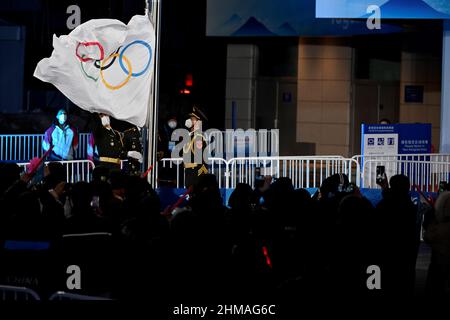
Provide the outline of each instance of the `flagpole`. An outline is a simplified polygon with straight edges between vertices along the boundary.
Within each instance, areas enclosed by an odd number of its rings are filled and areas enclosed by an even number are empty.
[[[159,81],[160,59],[160,45],[161,25],[160,21],[161,15],[161,0],[146,0],[146,14],[153,24],[155,29],[155,47],[154,70],[150,95],[151,97],[149,104],[148,120],[147,127],[147,164],[155,164],[157,160],[158,125],[159,94]],[[149,173],[147,178],[149,183],[155,188],[157,187],[157,170],[158,166],[156,163],[156,168]]]

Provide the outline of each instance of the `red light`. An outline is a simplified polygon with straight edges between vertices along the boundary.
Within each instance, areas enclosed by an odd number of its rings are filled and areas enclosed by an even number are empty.
[[[266,263],[271,269],[272,267],[272,263],[266,246],[263,246],[263,253],[266,259]]]
[[[191,74],[187,74],[185,78],[185,86],[188,87],[192,87],[193,85],[193,75]]]
[[[187,95],[191,94],[191,91],[188,89],[182,89],[181,91],[180,89],[180,94],[184,94]]]

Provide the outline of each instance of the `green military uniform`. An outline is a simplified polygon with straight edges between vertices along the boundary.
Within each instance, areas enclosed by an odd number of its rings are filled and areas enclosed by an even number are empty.
[[[195,132],[190,133],[191,139],[189,143],[183,147],[183,157],[185,160],[185,154],[190,161],[184,163],[185,171],[185,186],[188,187],[195,185],[197,181],[199,176],[208,173],[208,170],[203,158],[203,152],[206,147],[206,142],[205,138],[202,134]],[[200,155],[201,159],[197,156],[196,158],[196,151]]]

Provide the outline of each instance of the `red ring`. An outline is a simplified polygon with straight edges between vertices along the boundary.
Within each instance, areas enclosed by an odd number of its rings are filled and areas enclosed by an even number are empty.
[[[98,46],[98,47],[100,51],[100,58],[95,60],[103,60],[104,58],[104,50],[102,46],[99,42],[84,42],[82,43],[78,43],[76,50],[76,55],[79,60],[83,62],[86,62],[94,60],[94,59],[90,58],[84,58],[79,55],[78,50],[81,45],[86,46],[84,47],[90,46],[94,46],[92,45]]]

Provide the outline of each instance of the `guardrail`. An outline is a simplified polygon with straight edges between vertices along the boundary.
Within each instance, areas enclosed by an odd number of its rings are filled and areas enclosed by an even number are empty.
[[[350,180],[359,186],[360,169],[359,165],[355,160],[342,157],[343,156],[305,156],[303,157],[259,157],[233,158],[229,160],[218,158],[208,158],[208,166],[209,172],[217,176],[219,187],[224,188],[235,188],[238,183],[247,183],[254,187],[257,176],[264,176],[269,175],[275,178],[286,177],[291,178],[295,188],[314,188],[318,187],[326,177],[338,173],[348,174]],[[175,182],[177,188],[184,187],[184,170],[182,158],[165,158],[161,160],[160,168],[173,169],[173,175]]]
[[[444,161],[424,161],[402,160],[394,160],[368,160],[364,161],[362,173],[361,186],[365,188],[379,188],[376,182],[376,166],[384,166],[388,177],[398,174],[403,174],[410,178],[411,188],[412,190],[415,185],[425,192],[437,192],[439,189],[439,183],[442,181],[450,181],[450,162]]]
[[[348,174],[349,180],[359,185],[359,167],[357,162],[351,159],[347,159],[342,157],[326,156],[323,157],[307,156],[301,157],[275,157],[235,158],[229,160],[230,184],[231,188],[235,187],[237,183],[247,183],[254,187],[255,180],[258,175],[261,176],[269,175],[275,178],[286,177],[290,178],[295,188],[318,188],[324,179],[331,175],[339,173]]]
[[[156,170],[163,169],[168,169],[173,171],[171,175],[175,184],[176,188],[180,188],[185,187],[184,183],[185,179],[185,173],[183,163],[183,158],[164,158],[160,160],[161,164],[157,163]],[[221,158],[209,158],[209,163],[207,166],[209,173],[216,175],[218,184],[220,188],[228,188],[229,186],[227,176],[227,161]]]
[[[18,134],[16,135],[0,135],[0,161],[25,162],[37,157],[43,156],[42,143],[44,136],[43,134]],[[87,150],[89,139],[89,133],[80,133],[78,147],[75,151],[74,155],[74,159],[82,160],[87,158]]]
[[[396,154],[392,155],[356,155],[351,158],[355,160],[363,166],[364,161],[371,160],[376,160],[380,161],[385,160],[392,160],[415,161],[421,161],[444,162],[450,162],[450,154]]]
[[[70,183],[74,183],[82,181],[89,182],[92,180],[92,172],[95,167],[94,163],[89,160],[76,160],[72,161],[57,161],[62,163],[66,171],[66,182]],[[18,163],[19,167],[26,171],[26,166],[30,163]],[[48,162],[44,163],[48,165]]]

